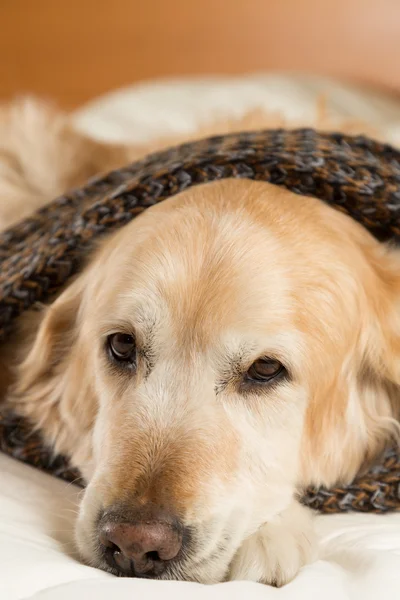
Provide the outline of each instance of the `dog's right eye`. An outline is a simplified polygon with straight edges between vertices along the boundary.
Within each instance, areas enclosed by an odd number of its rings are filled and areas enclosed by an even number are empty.
[[[135,340],[133,336],[129,334],[119,332],[111,335],[107,339],[109,351],[113,359],[119,362],[125,362],[134,363],[136,359],[136,345]]]

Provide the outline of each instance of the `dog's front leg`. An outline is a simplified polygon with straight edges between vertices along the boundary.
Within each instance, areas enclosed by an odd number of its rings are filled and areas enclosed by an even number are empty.
[[[292,580],[303,566],[315,560],[316,554],[316,541],[313,524],[312,512],[294,500],[288,508],[278,515],[271,521],[262,526],[242,544],[232,563],[229,576],[229,580],[252,580],[280,587]]]

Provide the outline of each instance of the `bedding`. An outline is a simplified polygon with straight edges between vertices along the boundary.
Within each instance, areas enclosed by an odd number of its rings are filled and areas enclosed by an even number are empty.
[[[0,493],[0,599],[47,598],[51,600],[117,597],[123,600],[140,594],[147,598],[170,597],[179,600],[187,597],[224,599],[241,597],[294,599],[309,598],[371,598],[385,591],[395,597],[400,594],[400,515],[395,513],[382,516],[354,514],[317,517],[317,527],[321,540],[321,554],[318,562],[303,569],[302,573],[287,587],[276,589],[252,583],[238,582],[207,587],[189,583],[117,579],[103,572],[80,564],[73,554],[72,524],[79,495],[78,489],[0,455],[1,488]],[[104,138],[144,140],[167,133],[192,131],[197,123],[229,113],[234,116],[261,104],[271,107],[268,100],[274,95],[276,105],[290,120],[313,119],[316,98],[328,84],[320,81],[282,79],[272,79],[268,88],[268,78],[242,80],[163,83],[138,87],[96,102],[76,114],[76,123],[91,134]],[[336,118],[365,118],[360,107],[375,114],[377,127],[386,128],[391,141],[395,143],[400,129],[400,104],[388,98],[367,95],[361,91],[329,83],[330,89],[329,98],[348,96],[350,103],[336,104]]]
[[[321,555],[319,561],[306,567],[294,581],[283,588],[277,589],[249,582],[237,582],[207,586],[184,582],[166,582],[116,578],[102,571],[80,564],[72,551],[72,524],[79,495],[79,489],[0,454],[1,489],[0,494],[0,600],[107,600],[111,597],[126,600],[137,598],[173,600],[241,600],[245,597],[252,600],[313,600],[322,597],[326,600],[375,600],[379,594],[387,594],[394,598],[400,597],[400,514],[394,513],[383,516],[356,514],[317,516],[317,529],[321,542]]]

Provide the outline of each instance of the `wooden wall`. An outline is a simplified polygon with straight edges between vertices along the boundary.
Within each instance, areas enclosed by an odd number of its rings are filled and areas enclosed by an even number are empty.
[[[0,98],[8,98],[20,92],[30,92],[54,98],[64,107],[73,107],[101,93],[139,80],[167,76],[212,73],[239,73],[263,70],[299,70],[341,76],[400,89],[400,0],[10,0],[0,0]]]

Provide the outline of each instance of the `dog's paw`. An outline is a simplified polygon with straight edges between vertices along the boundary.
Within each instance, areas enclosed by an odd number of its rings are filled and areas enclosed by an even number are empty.
[[[272,585],[279,587],[291,581],[297,574],[302,566],[311,562],[316,559],[316,540],[313,525],[312,512],[294,501],[289,507],[272,521],[264,525],[244,542],[235,556],[230,569],[229,580],[250,580]]]

